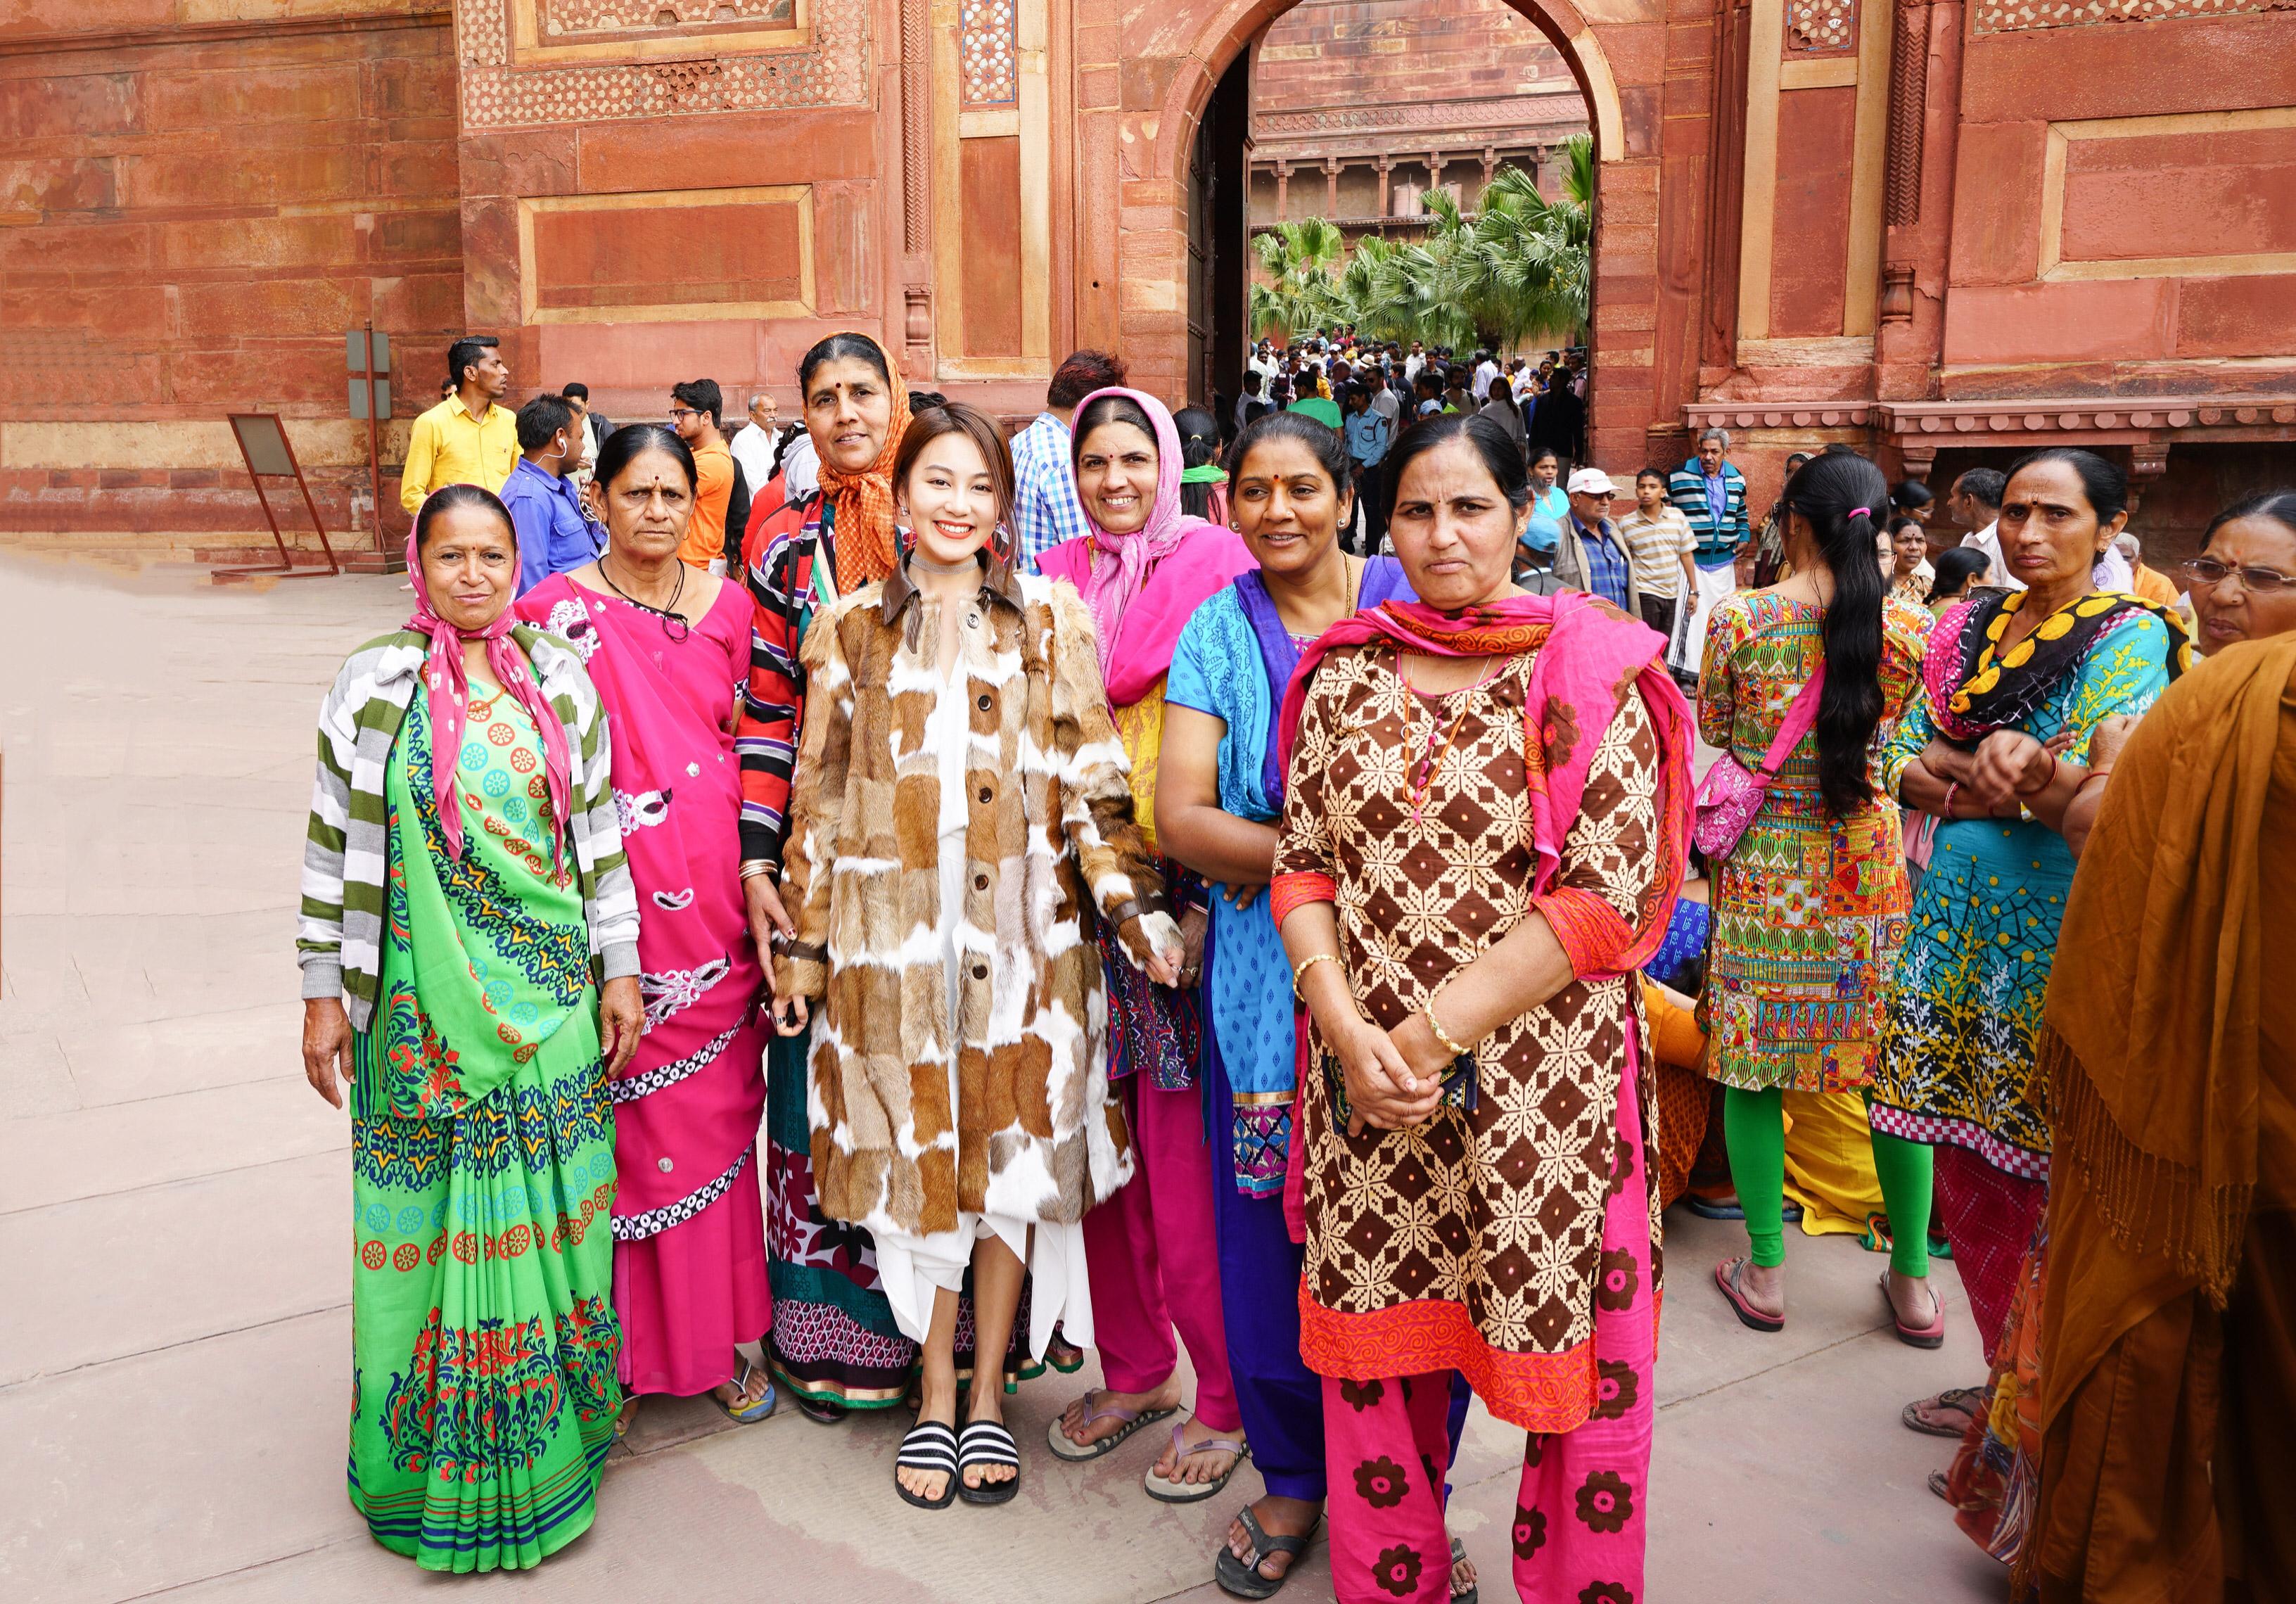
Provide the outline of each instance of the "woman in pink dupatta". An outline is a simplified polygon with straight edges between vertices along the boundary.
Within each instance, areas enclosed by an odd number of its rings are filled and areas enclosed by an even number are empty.
[[[771,1325],[771,1303],[754,1148],[764,1107],[764,1030],[755,1014],[763,978],[744,913],[738,868],[739,768],[734,754],[734,710],[750,664],[751,603],[742,588],[677,561],[693,502],[693,459],[674,432],[646,424],[619,429],[600,451],[592,492],[609,531],[608,549],[597,562],[544,580],[516,604],[520,615],[567,642],[582,658],[608,714],[616,809],[638,897],[645,1031],[636,1053],[612,1085],[620,1189],[613,1211],[613,1301],[624,1331],[620,1378],[630,1394],[711,1395],[728,1417],[747,1424],[773,1411],[774,1387],[735,1345],[761,1339]]]
[[[1099,1349],[1108,1387],[1077,1399],[1047,1430],[1052,1452],[1073,1461],[1103,1456],[1139,1428],[1173,1415],[1180,1402],[1175,1331],[1186,1346],[1198,1385],[1193,1418],[1176,1426],[1144,1480],[1145,1491],[1164,1502],[1193,1502],[1220,1493],[1245,1452],[1242,1419],[1227,1364],[1212,1208],[1211,1170],[1197,1082],[1201,1049],[1200,960],[1209,910],[1201,882],[1164,860],[1176,909],[1185,908],[1186,963],[1178,991],[1146,983],[1102,934],[1109,1010],[1110,1067],[1140,1158],[1136,1179],[1086,1216],[1085,1233]],[[1073,416],[1071,461],[1090,534],[1052,547],[1037,559],[1041,573],[1075,584],[1095,619],[1098,658],[1114,721],[1129,758],[1136,818],[1152,848],[1166,682],[1179,633],[1200,604],[1256,564],[1236,532],[1186,514],[1182,500],[1183,445],[1173,417],[1162,404],[1143,391],[1111,387],[1085,397]]]
[[[1302,1359],[1323,1380],[1332,1583],[1343,1604],[1443,1604],[1452,1585],[1443,1511],[1450,1379],[1463,1374],[1493,1415],[1529,1434],[1510,1545],[1521,1599],[1629,1604],[1642,1600],[1657,1313],[1654,1066],[1644,1053],[1636,970],[1662,941],[1685,865],[1691,810],[1689,710],[1664,669],[1662,637],[1605,603],[1577,592],[1536,598],[1513,588],[1508,565],[1530,500],[1521,454],[1498,425],[1480,416],[1430,420],[1398,443],[1390,533],[1420,602],[1390,602],[1341,621],[1305,652],[1280,713],[1288,786],[1270,895],[1308,1011],[1291,1177],[1306,1246],[1300,1296]]]

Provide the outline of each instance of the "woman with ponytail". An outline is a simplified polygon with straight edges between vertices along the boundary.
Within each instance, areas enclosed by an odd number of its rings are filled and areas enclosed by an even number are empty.
[[[1783,1239],[1786,1098],[1858,1099],[1874,1073],[1887,986],[1910,902],[1898,818],[1874,763],[1876,744],[1916,693],[1929,617],[1889,594],[1874,554],[1890,499],[1884,475],[1865,457],[1836,452],[1811,458],[1788,480],[1779,514],[1790,577],[1770,588],[1739,593],[1716,607],[1705,640],[1699,712],[1701,736],[1752,770],[1775,770],[1759,810],[1718,868],[1709,976],[1713,1044],[1709,1073],[1725,1086],[1726,1139],[1751,1249],[1717,1266],[1716,1281],[1742,1321],[1757,1331],[1781,1330],[1785,1310]],[[1943,1340],[1940,1305],[1926,1282],[1931,1180],[1928,1149],[1875,1131],[1874,1161],[1890,1219],[1899,1223],[1884,1289],[1900,1337],[1931,1347]]]

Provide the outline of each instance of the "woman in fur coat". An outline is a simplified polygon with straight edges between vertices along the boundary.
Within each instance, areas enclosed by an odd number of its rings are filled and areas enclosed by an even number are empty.
[[[954,403],[920,413],[903,439],[892,481],[913,547],[890,576],[844,596],[806,637],[808,698],[782,884],[796,932],[775,963],[776,1025],[792,1035],[820,1008],[809,1063],[813,1164],[825,1213],[873,1233],[885,1288],[902,1331],[923,1345],[920,1412],[897,1461],[897,1491],[914,1506],[1005,1502],[1017,1493],[1020,1462],[996,1386],[974,1386],[960,1433],[954,1350],[959,1290],[970,1269],[979,1352],[1004,1351],[1026,1274],[1032,1276],[1030,1353],[1042,1356],[1056,1320],[1077,1343],[1092,1341],[1083,1214],[1131,1177],[1131,1139],[1105,1080],[1106,1009],[1095,925],[1113,929],[1128,958],[1167,986],[1177,981],[1182,945],[1153,859],[1135,823],[1123,750],[1109,719],[1088,612],[1071,586],[1014,570],[995,538],[1012,505],[1012,460],[992,419]]]

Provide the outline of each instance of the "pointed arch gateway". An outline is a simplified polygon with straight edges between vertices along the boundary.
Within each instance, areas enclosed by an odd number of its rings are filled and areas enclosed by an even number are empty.
[[[1587,0],[1587,12],[1569,0],[1506,0],[1554,45],[1571,71],[1587,107],[1597,163],[1589,407],[1590,452],[1639,461],[1652,404],[1657,282],[1659,92],[1665,46],[1664,0]],[[1081,308],[1080,326],[1101,325],[1127,355],[1137,382],[1177,396],[1189,391],[1190,167],[1198,131],[1227,71],[1271,23],[1300,0],[1222,0],[1193,7],[1183,3],[1163,20],[1121,28],[1126,74],[1115,154],[1123,202],[1112,226],[1118,292],[1104,322]],[[1160,94],[1139,92],[1161,78]],[[1080,238],[1087,259],[1094,241]]]

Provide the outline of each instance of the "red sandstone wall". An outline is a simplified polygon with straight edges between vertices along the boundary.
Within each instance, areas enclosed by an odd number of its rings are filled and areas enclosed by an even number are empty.
[[[1419,102],[1439,103],[1472,98],[1573,89],[1569,70],[1555,50],[1503,0],[1306,0],[1270,25],[1254,61],[1252,104],[1256,114]]]
[[[434,399],[445,338],[462,320],[463,276],[456,193],[453,43],[442,12],[417,11],[418,0],[367,0],[275,34],[291,1],[210,6],[195,0],[31,0],[0,32],[0,531],[79,532],[246,531],[262,524],[222,416],[232,409],[282,412],[333,532],[347,529],[350,487],[366,483],[365,428],[347,421],[342,333],[371,318],[411,367],[395,407],[401,423]]]

